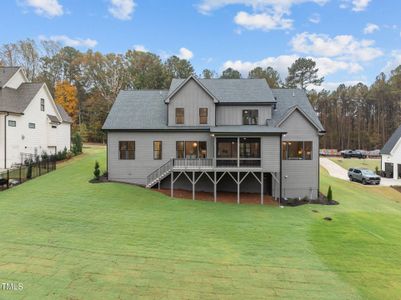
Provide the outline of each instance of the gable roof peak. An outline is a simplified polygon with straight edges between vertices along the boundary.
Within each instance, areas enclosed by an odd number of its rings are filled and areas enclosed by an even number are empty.
[[[170,92],[165,100],[165,103],[169,103],[171,99],[174,95],[178,93],[178,91],[186,85],[190,80],[194,80],[213,100],[214,103],[218,103],[219,101],[216,96],[212,94],[210,90],[204,85],[196,75],[193,74],[191,75],[180,83],[177,87]],[[174,78],[172,82],[177,79]]]

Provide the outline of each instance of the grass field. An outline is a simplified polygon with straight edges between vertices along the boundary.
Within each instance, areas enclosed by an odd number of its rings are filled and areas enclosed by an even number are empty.
[[[0,194],[1,225],[0,230],[0,282],[23,283],[23,291],[0,291],[0,299],[131,299],[135,298],[166,299],[248,299],[271,298],[304,299],[401,299],[401,194],[389,188],[369,188],[330,178],[322,171],[322,190],[326,191],[329,185],[333,187],[334,198],[340,202],[340,206],[305,206],[293,208],[281,208],[273,206],[240,205],[173,199],[139,187],[118,183],[89,184],[95,159],[99,160],[104,169],[105,151],[100,148],[85,149],[86,154],[64,165],[56,171]],[[322,220],[328,215],[334,220],[330,222]]]
[[[375,171],[376,166],[380,169],[380,159],[361,159],[353,158],[349,159],[337,158],[330,158],[330,159],[344,168],[347,169],[354,167],[366,168]]]

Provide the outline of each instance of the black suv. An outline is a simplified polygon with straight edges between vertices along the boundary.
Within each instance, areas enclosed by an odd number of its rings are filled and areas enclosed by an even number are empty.
[[[341,156],[344,158],[355,158],[364,159],[368,156],[366,154],[359,150],[345,150],[341,152]]]

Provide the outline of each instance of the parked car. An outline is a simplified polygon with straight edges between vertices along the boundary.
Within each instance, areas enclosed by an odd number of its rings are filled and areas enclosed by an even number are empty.
[[[355,158],[364,159],[368,156],[367,155],[364,151],[360,150],[345,150],[341,151],[341,156],[344,158]]]
[[[365,185],[368,184],[372,184],[379,185],[381,180],[380,176],[379,176],[372,171],[367,169],[359,168],[350,168],[348,171],[348,176],[351,182],[352,181],[356,181],[360,182]]]

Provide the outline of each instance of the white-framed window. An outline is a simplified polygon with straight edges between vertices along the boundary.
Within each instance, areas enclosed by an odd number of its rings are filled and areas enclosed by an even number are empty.
[[[34,123],[29,123],[28,126],[30,129],[35,129],[36,128],[36,124]]]
[[[40,100],[40,109],[41,111],[45,111],[45,101],[42,97]]]
[[[12,120],[8,120],[8,126],[11,127],[16,127],[16,121]]]

